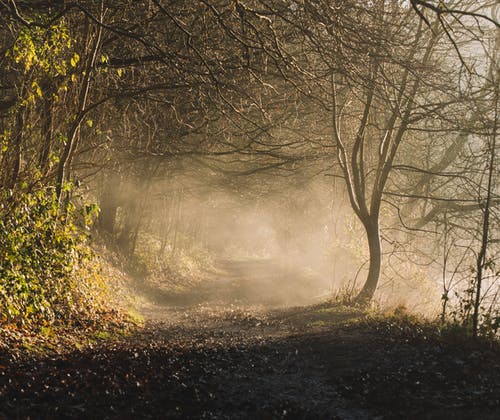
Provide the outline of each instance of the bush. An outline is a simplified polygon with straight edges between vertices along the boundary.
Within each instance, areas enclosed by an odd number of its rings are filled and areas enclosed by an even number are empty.
[[[11,191],[5,192],[0,205],[0,324],[13,323],[24,326],[47,325],[59,320],[67,321],[76,315],[89,310],[89,305],[98,304],[89,285],[99,278],[91,264],[92,259],[90,249],[87,245],[87,237],[83,228],[88,220],[89,212],[96,211],[94,207],[85,208],[82,212],[83,217],[79,217],[73,205],[68,204],[64,211],[60,211],[55,193],[51,190],[43,190],[33,193],[24,192],[13,198]],[[81,226],[77,226],[76,220],[80,220]]]

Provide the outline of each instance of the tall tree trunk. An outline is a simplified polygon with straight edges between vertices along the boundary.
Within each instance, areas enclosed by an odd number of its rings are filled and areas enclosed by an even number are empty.
[[[21,165],[21,155],[22,143],[24,124],[24,108],[22,107],[18,111],[16,117],[15,133],[13,139],[13,157],[11,178],[8,184],[11,189],[15,185],[18,179]]]
[[[364,225],[367,237],[369,249],[369,266],[367,278],[361,291],[355,299],[355,302],[362,304],[368,303],[373,297],[379,281],[381,269],[382,251],[380,236],[378,216],[377,218],[367,221]]]
[[[3,187],[4,186],[8,188],[13,188],[18,180],[21,164],[21,158],[23,137],[25,126],[25,114],[27,111],[26,106],[20,105],[17,110],[14,122],[13,133],[2,163],[8,170],[4,171]],[[19,98],[23,98],[26,92],[25,87],[23,83],[19,97]]]
[[[49,168],[49,162],[53,136],[53,107],[54,103],[53,94],[53,84],[51,81],[47,81],[44,85],[44,93],[45,91],[43,107],[44,113],[44,118],[42,122],[42,131],[43,143],[40,152],[38,165],[42,175],[45,176]]]
[[[136,229],[138,222],[138,208],[137,210],[138,203],[134,199],[129,197],[129,199],[125,206],[123,206],[124,220],[122,229],[118,238],[118,244],[125,256],[132,257],[135,250],[135,243],[134,237]]]
[[[478,334],[480,309],[483,277],[483,273],[488,262],[487,257],[490,228],[490,220],[491,202],[494,186],[493,178],[495,173],[496,145],[496,140],[498,120],[498,105],[500,93],[498,89],[498,85],[496,85],[494,94],[495,94],[494,102],[495,109],[492,134],[492,138],[489,147],[488,175],[486,197],[483,212],[483,219],[481,235],[481,245],[477,260],[477,275],[475,289],[475,295],[473,311],[472,328],[472,333],[475,338]],[[500,68],[498,72],[500,76]]]
[[[100,211],[97,223],[98,227],[100,230],[109,234],[114,234],[115,223],[117,210],[120,204],[119,200],[120,178],[115,172],[106,178],[104,188],[101,195],[100,204]]]

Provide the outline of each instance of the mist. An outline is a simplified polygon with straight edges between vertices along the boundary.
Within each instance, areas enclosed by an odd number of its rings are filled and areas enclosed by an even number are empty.
[[[327,173],[315,174],[305,173],[288,175],[260,172],[253,176],[227,176],[199,167],[196,171],[179,169],[172,173],[169,181],[161,180],[133,185],[123,177],[113,177],[114,183],[111,189],[127,198],[121,202],[134,203],[132,215],[126,207],[116,206],[117,218],[113,234],[119,238],[128,237],[124,229],[137,229],[132,251],[133,259],[143,263],[145,269],[138,274],[137,282],[163,290],[172,304],[233,302],[239,304],[271,308],[318,304],[329,299],[349,301],[360,287],[368,270],[369,252],[363,228],[350,208],[347,194],[341,182]],[[440,311],[440,267],[423,261],[406,235],[398,232],[397,243],[384,243],[384,252],[387,257],[383,270],[382,284],[376,295],[376,304],[386,308],[404,306],[413,312],[433,316]],[[398,223],[397,215],[388,213],[384,223],[388,228]],[[412,266],[407,259],[409,254],[420,260],[421,268]]]
[[[345,419],[498,419],[500,410],[500,171],[500,5],[498,0],[306,0],[230,0],[44,1],[8,0],[0,4],[0,418]]]

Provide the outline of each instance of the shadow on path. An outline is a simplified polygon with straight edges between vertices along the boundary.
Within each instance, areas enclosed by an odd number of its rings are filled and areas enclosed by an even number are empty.
[[[173,296],[154,289],[144,292],[154,300],[142,310],[148,322],[127,337],[104,341],[68,354],[42,355],[15,360],[0,369],[0,419],[21,418],[100,418],[123,419],[149,418],[196,419],[343,419],[347,420],[380,419],[496,419],[500,410],[500,356],[487,348],[467,351],[452,343],[446,343],[422,330],[415,332],[415,325],[393,320],[369,321],[362,311],[326,303],[306,306],[284,307],[289,296],[282,288],[291,287],[301,279],[300,275],[289,275],[273,261],[221,261],[224,272],[201,284],[191,293]],[[275,291],[272,309],[262,306],[260,300],[268,296],[271,282]]]

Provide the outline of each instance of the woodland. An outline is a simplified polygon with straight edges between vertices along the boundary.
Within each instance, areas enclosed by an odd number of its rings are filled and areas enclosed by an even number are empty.
[[[296,418],[321,419],[424,418],[495,419],[500,415],[500,139],[500,5],[497,0],[0,0],[0,418]]]

